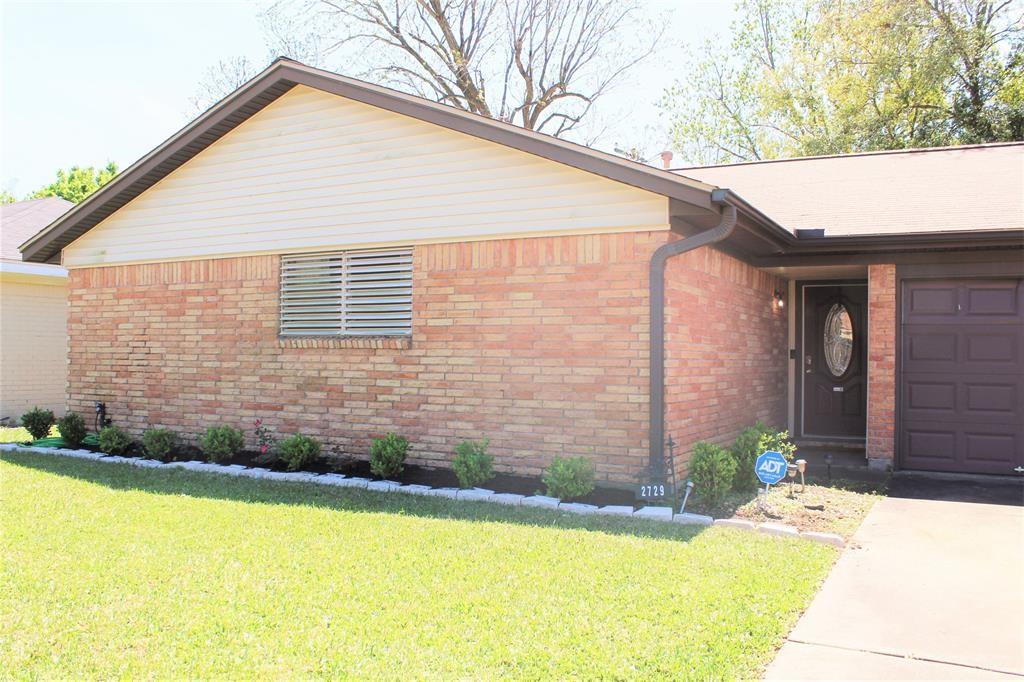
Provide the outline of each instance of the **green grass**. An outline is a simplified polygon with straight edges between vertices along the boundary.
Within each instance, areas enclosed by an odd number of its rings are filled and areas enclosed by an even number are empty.
[[[759,674],[811,598],[836,557],[834,548],[802,541],[772,538],[724,528],[700,529],[626,519],[581,517],[544,510],[232,478],[177,470],[153,470],[18,452],[0,456],[0,657],[5,673],[24,678],[156,677],[161,678],[344,677],[367,678],[740,678]]]
[[[0,427],[0,443],[22,443],[31,442],[33,439],[28,430],[23,427]],[[49,437],[59,437],[59,433],[56,426],[52,426],[50,430]]]

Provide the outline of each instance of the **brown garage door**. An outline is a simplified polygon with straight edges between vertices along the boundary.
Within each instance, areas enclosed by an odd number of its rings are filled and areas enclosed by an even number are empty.
[[[1024,309],[1024,280],[1019,278],[979,279],[907,280],[903,282],[902,303],[900,462],[904,468],[973,473],[1013,474],[1015,468],[1024,465]]]

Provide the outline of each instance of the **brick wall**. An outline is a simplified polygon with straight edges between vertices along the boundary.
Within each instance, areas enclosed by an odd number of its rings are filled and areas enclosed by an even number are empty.
[[[896,343],[896,267],[892,264],[869,265],[868,282],[868,312],[869,318],[867,428],[866,453],[869,461],[892,463],[894,456],[895,443]]]
[[[458,440],[488,437],[499,469],[537,475],[556,454],[584,455],[595,459],[601,480],[633,483],[647,464],[648,388],[648,264],[651,253],[668,238],[667,232],[524,239],[416,247],[414,254],[414,319],[412,341],[278,339],[278,256],[265,256],[82,269],[71,272],[69,332],[71,336],[69,408],[88,413],[94,400],[105,400],[115,421],[137,434],[150,425],[172,427],[193,441],[207,426],[226,422],[243,428],[252,439],[251,422],[257,416],[280,435],[299,431],[322,438],[328,451],[366,457],[372,437],[394,429],[410,438],[412,462],[447,465]],[[669,261],[667,395],[670,432],[685,452],[699,438],[728,443],[739,429],[759,419],[781,424],[785,416],[785,318],[772,307],[771,293],[781,282],[711,248]]]
[[[323,438],[328,450],[366,456],[371,438],[392,429],[410,437],[414,462],[449,463],[455,443],[462,439],[490,437],[498,468],[536,475],[556,453],[593,456],[602,479],[630,481],[647,461],[647,265],[651,252],[667,238],[667,232],[614,235],[525,239],[416,247],[414,255],[414,320],[412,342],[280,341],[277,335],[278,256],[266,256],[72,270],[70,300],[70,408],[88,412],[94,399],[104,399],[114,420],[137,434],[148,426],[170,426],[193,438],[209,425],[226,422],[246,428],[259,416],[280,435],[299,431]]]
[[[776,290],[785,291],[785,281],[748,265],[712,248],[702,248],[670,259],[666,272],[666,396],[667,432],[680,446],[677,452],[677,465],[687,460],[693,443],[702,440],[729,446],[739,431],[759,420],[779,428],[785,428],[787,413],[788,335],[786,311],[774,305],[773,295]]]

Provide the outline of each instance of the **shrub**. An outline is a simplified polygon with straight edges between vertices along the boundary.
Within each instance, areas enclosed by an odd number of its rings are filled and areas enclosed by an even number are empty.
[[[754,471],[755,460],[764,451],[759,449],[759,443],[762,436],[772,430],[759,420],[755,425],[745,429],[740,433],[730,451],[736,463],[736,470],[732,485],[736,491],[748,491],[755,490],[758,486],[759,482]]]
[[[318,458],[321,452],[321,444],[316,439],[298,434],[284,440],[279,444],[278,453],[281,460],[286,463],[288,470],[293,471],[299,469]]]
[[[52,411],[35,407],[21,417],[22,424],[35,440],[47,437],[55,421],[54,415]]]
[[[480,441],[463,441],[456,446],[456,453],[452,466],[462,488],[472,488],[493,478],[494,474],[492,466],[494,458],[486,451],[489,441],[487,439]]]
[[[178,444],[178,435],[173,431],[166,428],[152,428],[145,431],[142,438],[143,447],[147,455],[153,458],[163,460],[168,459],[176,448]]]
[[[370,451],[370,468],[372,473],[378,477],[385,478],[396,475],[402,471],[408,448],[408,439],[389,432],[386,436],[374,439]]]
[[[766,451],[777,451],[788,461],[792,461],[796,452],[796,447],[789,439],[789,435],[788,431],[780,431],[769,430],[762,434],[758,442],[758,455]]]
[[[228,459],[236,455],[242,448],[244,444],[244,438],[241,430],[225,425],[223,426],[209,427],[201,438],[200,443],[202,451],[210,461],[217,462]]]
[[[74,412],[69,412],[62,418],[58,420],[57,427],[64,444],[70,448],[78,448],[86,437],[87,431],[85,420],[78,414]]]
[[[582,497],[590,493],[594,488],[595,467],[586,457],[560,457],[556,456],[544,473],[542,479],[547,489],[548,496],[555,497],[564,500],[570,500]]]
[[[719,502],[732,486],[736,470],[736,462],[730,452],[716,445],[704,442],[699,442],[694,445],[694,449],[690,462],[690,478],[695,485],[696,491],[708,505],[713,506]]]
[[[102,452],[111,455],[122,455],[127,451],[131,444],[131,439],[127,433],[117,426],[111,425],[101,429],[98,436],[99,447]]]

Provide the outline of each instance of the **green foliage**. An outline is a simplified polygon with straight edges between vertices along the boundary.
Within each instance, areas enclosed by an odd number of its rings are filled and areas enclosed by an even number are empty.
[[[244,438],[241,430],[225,425],[208,428],[202,437],[200,443],[201,449],[211,462],[217,462],[228,459],[236,455],[242,448],[244,444]]]
[[[292,471],[297,470],[314,461],[321,455],[321,444],[316,439],[299,434],[295,434],[281,442],[278,447],[278,453],[281,460],[286,463],[288,470]]]
[[[684,79],[667,92],[660,105],[670,115],[674,144],[689,162],[710,163],[1021,139],[1024,134],[1024,90],[1021,76],[1024,59],[1019,13],[1010,2],[995,6],[986,0],[970,0],[963,2],[893,2],[889,0],[740,0],[730,42],[710,39],[702,56]]]
[[[118,174],[118,167],[116,163],[110,162],[103,168],[71,166],[71,168],[58,170],[56,181],[38,190],[29,196],[30,200],[52,196],[57,196],[74,203],[80,202],[112,180]]]
[[[13,203],[18,201],[16,197],[7,190],[0,190],[0,204],[6,204]]]
[[[165,460],[169,459],[178,444],[178,437],[176,433],[170,429],[164,428],[152,428],[145,431],[142,438],[143,448],[148,456],[155,459]]]
[[[481,441],[463,441],[456,446],[456,454],[452,464],[453,469],[462,488],[472,488],[494,478],[493,463],[493,456],[486,451],[490,440],[485,439]]]
[[[84,419],[78,414],[74,412],[69,412],[62,418],[57,421],[57,427],[61,437],[67,447],[72,448],[78,448],[87,435],[87,428]]]
[[[407,438],[389,432],[386,436],[374,439],[371,445],[370,454],[370,469],[373,474],[382,478],[387,478],[399,474],[403,470],[409,444]]]
[[[738,491],[746,491],[755,490],[758,486],[758,480],[754,470],[755,459],[764,451],[759,449],[759,445],[762,435],[772,430],[759,420],[755,425],[744,429],[737,438],[731,449],[732,456],[736,462],[736,470],[733,482],[733,488]]]
[[[690,469],[689,476],[695,486],[695,491],[709,506],[713,506],[725,496],[732,487],[736,471],[737,465],[733,455],[727,450],[711,443],[699,442],[694,445],[694,449],[690,461]]]
[[[775,451],[780,453],[788,461],[792,461],[796,452],[796,446],[790,441],[788,431],[782,431],[768,430],[759,437],[757,449],[759,454],[768,451]]]
[[[22,424],[33,438],[37,440],[47,436],[55,422],[54,413],[48,410],[35,407],[31,410],[23,415],[21,419]]]
[[[592,462],[584,457],[563,457],[555,456],[542,476],[548,496],[556,497],[562,500],[571,500],[581,498],[594,490],[595,468]]]
[[[98,436],[99,447],[102,452],[111,455],[122,455],[126,453],[131,444],[131,439],[125,431],[114,425],[110,425],[101,429]]]

